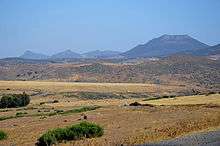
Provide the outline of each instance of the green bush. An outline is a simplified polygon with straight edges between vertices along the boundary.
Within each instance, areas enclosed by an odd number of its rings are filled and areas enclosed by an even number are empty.
[[[56,144],[65,140],[78,140],[83,138],[87,138],[98,137],[102,136],[104,132],[103,129],[103,128],[98,125],[91,123],[86,122],[82,122],[79,124],[73,125],[69,127],[63,128],[59,128],[51,130],[50,130],[41,136],[36,144],[38,146],[50,146],[54,144]]]
[[[24,92],[23,94],[13,94],[3,95],[0,101],[0,108],[7,108],[20,107],[28,105],[30,102],[30,96],[28,95]]]
[[[4,131],[0,130],[0,140],[6,139],[7,137],[7,135]]]

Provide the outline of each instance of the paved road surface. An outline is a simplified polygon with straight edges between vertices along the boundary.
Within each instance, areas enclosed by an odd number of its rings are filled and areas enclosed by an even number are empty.
[[[204,133],[200,133],[187,136],[182,137],[169,140],[160,142],[159,143],[151,144],[152,143],[148,144],[136,145],[139,146],[220,146],[220,130],[216,131],[215,131]]]

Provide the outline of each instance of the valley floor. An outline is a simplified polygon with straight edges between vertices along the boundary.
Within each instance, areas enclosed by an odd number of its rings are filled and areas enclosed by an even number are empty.
[[[175,90],[181,90],[185,87],[167,86],[160,86],[145,84],[135,84],[81,83],[42,82],[0,81],[0,88],[1,94],[16,93],[20,93],[24,91],[31,95],[31,103],[26,107],[7,109],[0,109],[0,129],[8,132],[8,139],[0,141],[0,145],[30,146],[35,144],[40,135],[49,129],[71,125],[81,121],[81,113],[57,114],[52,114],[57,111],[68,111],[79,108],[89,106],[101,106],[95,110],[83,112],[87,117],[87,121],[93,122],[101,125],[104,129],[104,133],[103,137],[67,142],[59,145],[92,146],[99,146],[108,145],[110,146],[123,144],[128,145],[141,144],[161,141],[170,139],[199,131],[205,131],[214,130],[220,128],[220,94],[202,95],[179,97],[169,98],[165,99],[149,100],[147,96],[136,98],[94,99],[76,98],[72,92],[101,92],[121,94],[136,93],[155,93],[159,90],[165,93],[174,93]],[[128,106],[135,101],[141,103],[145,106]],[[22,116],[14,116],[18,113],[24,114]],[[54,103],[55,99],[59,102]],[[4,117],[9,117],[8,119]]]

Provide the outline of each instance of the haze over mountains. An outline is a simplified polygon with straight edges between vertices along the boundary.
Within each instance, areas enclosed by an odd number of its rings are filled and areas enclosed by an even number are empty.
[[[102,51],[98,50],[93,51],[82,54],[76,53],[70,50],[66,50],[59,53],[57,53],[51,56],[48,56],[40,53],[36,53],[29,51],[23,52],[25,53],[18,58],[27,59],[34,59],[38,60],[51,59],[74,59],[83,58],[100,59],[110,59],[122,57],[121,55],[120,57],[121,52],[116,51],[106,50]]]
[[[210,46],[195,39],[187,35],[162,35],[161,37],[155,38],[151,40],[144,44],[138,45],[135,47],[123,53],[116,51],[107,50],[103,51],[98,50],[89,52],[82,54],[77,53],[70,50],[68,50],[49,56],[39,53],[35,53],[30,51],[26,51],[23,55],[20,56],[20,58],[27,59],[62,59],[87,58],[106,59],[127,58],[141,58],[160,57],[164,57],[169,56],[175,54],[183,54],[199,56],[215,55],[219,55],[220,53],[220,45],[212,46],[210,48]]]

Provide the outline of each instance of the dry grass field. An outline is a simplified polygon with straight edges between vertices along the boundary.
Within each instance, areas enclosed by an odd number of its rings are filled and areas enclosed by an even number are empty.
[[[0,88],[1,94],[16,93],[20,93],[24,91],[31,95],[31,102],[27,107],[0,109],[0,129],[8,132],[8,139],[0,141],[1,146],[15,145],[18,146],[31,146],[36,143],[41,134],[50,129],[67,126],[81,121],[81,113],[76,113],[60,114],[56,111],[68,111],[88,106],[101,106],[94,110],[82,112],[88,116],[87,121],[93,122],[101,125],[104,129],[104,135],[98,138],[86,139],[62,143],[59,145],[90,146],[100,146],[107,145],[111,146],[124,144],[125,145],[142,144],[142,143],[158,141],[172,138],[203,130],[204,131],[215,129],[220,127],[220,94],[188,96],[163,99],[151,100],[145,101],[146,97],[132,98],[117,98],[95,99],[83,99],[76,97],[71,93],[78,92],[92,92],[119,93],[123,94],[134,93],[142,93],[150,93],[152,94],[160,91],[164,93],[174,93],[178,91],[184,90],[185,87],[179,86],[168,86],[148,84],[135,84],[101,83],[68,83],[64,82],[14,81],[0,81]],[[142,103],[147,103],[151,105],[139,106],[128,106],[135,101]],[[23,116],[16,116],[19,112]],[[55,99],[59,102],[54,103]],[[59,114],[53,114],[57,112]]]
[[[0,81],[0,90],[5,90],[3,89],[9,88],[14,90],[29,91],[33,91],[40,90],[48,92],[57,92],[55,93],[62,92],[85,91],[96,92],[123,92],[121,93],[132,92],[138,93],[142,92],[153,93],[157,92],[164,93],[177,92],[186,89],[186,87],[182,86],[163,85],[149,84],[128,83],[87,83],[65,82],[37,81]]]
[[[212,94],[210,95],[204,95],[188,96],[177,97],[173,98],[165,99],[152,100],[144,102],[145,103],[156,105],[188,105],[205,104],[215,104],[220,105],[220,94]]]

